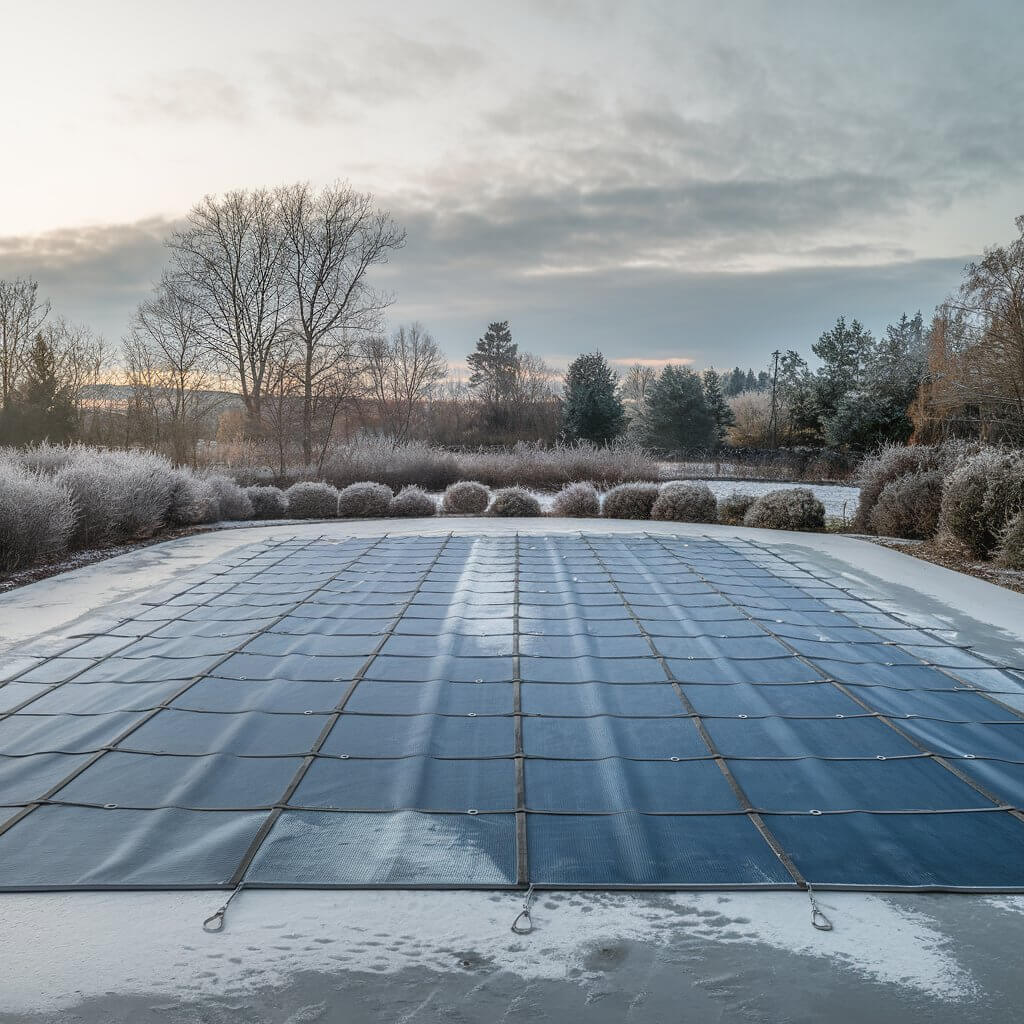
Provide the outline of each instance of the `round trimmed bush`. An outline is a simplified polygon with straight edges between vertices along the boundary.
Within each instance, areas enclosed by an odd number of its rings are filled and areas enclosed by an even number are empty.
[[[215,493],[208,481],[197,478],[184,469],[174,472],[168,514],[169,523],[182,526],[211,522],[218,518],[219,508]]]
[[[1000,566],[1011,569],[1024,570],[1024,510],[1011,517],[1002,534],[999,548],[996,556],[996,560]]]
[[[402,489],[390,502],[388,514],[393,517],[431,517],[437,515],[437,505],[434,499],[417,486],[411,485]]]
[[[214,475],[206,478],[206,482],[211,489],[218,504],[218,517],[222,520],[242,521],[252,519],[254,514],[253,504],[250,498],[236,482],[222,475]]]
[[[482,484],[475,481],[461,481],[449,485],[444,492],[442,503],[443,510],[450,514],[461,514],[480,515],[486,512],[490,499],[490,490]]]
[[[720,499],[718,503],[718,513],[720,522],[726,525],[742,525],[747,512],[757,499],[755,495],[738,492],[734,492]]]
[[[908,474],[896,478],[885,484],[871,512],[870,526],[873,533],[884,536],[915,539],[927,539],[935,534],[938,524],[943,492],[944,474],[939,470],[927,470]]]
[[[253,485],[243,489],[244,493],[251,503],[253,511],[252,518],[257,520],[278,519],[284,518],[287,514],[288,508],[288,502],[284,492],[275,486]]]
[[[570,517],[584,517],[595,518],[600,516],[600,498],[597,491],[591,483],[574,483],[566,486],[555,496],[552,506],[552,513],[557,516]]]
[[[497,491],[488,510],[488,515],[507,517],[537,517],[542,514],[539,502],[531,493],[521,487],[511,487]]]
[[[655,520],[700,523],[711,523],[717,521],[717,500],[708,485],[699,483],[675,482],[663,486],[651,510],[651,518]]]
[[[886,445],[864,459],[859,469],[858,480],[860,491],[857,510],[852,523],[854,529],[861,532],[869,532],[871,528],[871,514],[883,490],[888,483],[911,473],[939,468],[939,455],[936,447],[924,445],[907,447],[902,445]]]
[[[359,482],[347,486],[340,491],[337,500],[337,515],[343,518],[375,518],[388,516],[393,496],[391,489],[387,485],[370,482]]]
[[[293,484],[285,493],[290,517],[315,519],[332,518],[338,516],[338,505],[339,493],[335,487],[323,482],[304,481]]]
[[[14,465],[2,465],[0,469],[0,569],[13,570],[27,566],[43,558],[59,554],[66,550],[73,531],[75,516],[71,492],[67,486],[42,473],[25,471]]]
[[[823,503],[815,497],[812,491],[806,488],[788,488],[772,491],[758,498],[750,507],[744,517],[744,526],[768,529],[806,531],[823,530],[825,510]]]
[[[607,518],[638,520],[646,520],[650,518],[653,506],[659,495],[659,487],[655,484],[623,484],[613,488],[605,495],[602,507],[602,515]]]
[[[964,545],[974,556],[986,558],[999,546],[1002,535],[1008,523],[1024,506],[1024,459],[1018,453],[1000,449],[988,449],[971,457],[950,474],[945,483],[938,526]]]

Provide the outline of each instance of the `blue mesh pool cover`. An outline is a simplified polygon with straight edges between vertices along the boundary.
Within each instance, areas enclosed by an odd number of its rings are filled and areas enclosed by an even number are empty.
[[[132,606],[116,605],[72,637],[39,641],[0,660],[0,889],[288,887],[796,887],[1024,891],[1024,674],[956,644],[948,623],[906,620],[762,544],[741,540],[635,535],[277,539],[251,546]]]

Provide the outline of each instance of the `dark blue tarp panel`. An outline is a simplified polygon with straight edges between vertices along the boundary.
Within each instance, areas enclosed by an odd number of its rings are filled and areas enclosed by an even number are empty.
[[[741,809],[736,794],[716,762],[712,760],[650,761],[609,759],[588,761],[528,759],[525,764],[525,794],[527,809],[537,811],[587,812],[631,811],[660,812],[737,811]]]
[[[531,877],[536,883],[559,886],[612,886],[621,885],[652,886],[730,886],[780,884],[790,881],[790,876],[748,818],[742,815],[670,816],[629,814],[583,816],[561,815],[529,815],[528,838]]]
[[[214,886],[225,885],[265,818],[265,813],[208,812],[172,809],[148,810],[106,809],[66,806],[45,806],[37,808],[0,837],[0,869],[5,887]]]
[[[294,885],[307,886],[799,886],[936,887],[1024,890],[1024,823],[1009,810],[1024,807],[1024,711],[1024,674],[963,646],[948,622],[884,611],[776,551],[744,540],[644,536],[283,538],[270,537],[76,627],[68,637],[44,637],[0,659],[0,888]]]
[[[281,815],[260,850],[247,876],[252,883],[321,886],[506,886],[516,881],[515,815],[508,814],[423,814],[412,811],[370,814],[304,811],[286,811]]]
[[[864,813],[806,816],[768,815],[764,820],[811,884],[877,887],[963,887],[994,888],[1019,886],[1024,868],[1024,845],[1020,837],[1022,824],[1005,812],[987,811],[973,813],[899,814],[872,814]]]
[[[515,811],[516,795],[515,762],[511,759],[456,760],[416,756],[401,759],[363,758],[338,759],[320,758],[310,767],[290,801],[293,806],[355,810],[402,809],[462,812],[472,809],[484,811]]]

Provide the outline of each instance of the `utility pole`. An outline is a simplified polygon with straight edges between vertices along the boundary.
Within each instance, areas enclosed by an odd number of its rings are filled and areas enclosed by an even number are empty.
[[[772,352],[771,404],[770,423],[771,446],[773,450],[777,447],[777,382],[780,351],[776,350]]]

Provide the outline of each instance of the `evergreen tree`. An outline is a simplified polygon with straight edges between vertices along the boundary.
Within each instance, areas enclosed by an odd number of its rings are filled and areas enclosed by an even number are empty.
[[[56,354],[44,335],[39,332],[27,352],[23,378],[14,402],[5,410],[4,434],[12,440],[24,443],[45,440],[60,443],[71,439],[75,433],[77,414],[74,401],[69,389],[59,378]]]
[[[715,447],[719,446],[726,438],[727,428],[736,422],[731,408],[723,392],[720,375],[713,369],[707,369],[703,376],[703,387],[706,404],[714,426]]]
[[[508,321],[490,323],[483,337],[478,340],[475,350],[466,359],[471,371],[469,386],[479,394],[485,406],[488,421],[493,426],[506,426],[507,406],[516,386],[521,366],[521,359],[517,344],[513,342]]]
[[[763,392],[769,390],[771,383],[771,376],[768,371],[764,370],[758,372],[756,390],[759,392]]]
[[[757,377],[752,369],[748,369],[745,379],[744,391],[753,391],[757,390]]]
[[[623,430],[625,419],[623,404],[617,392],[617,378],[606,360],[599,352],[578,356],[569,367],[565,379],[563,406],[565,434],[573,441],[584,440],[603,445],[618,436]]]
[[[732,397],[743,392],[746,386],[746,378],[744,372],[737,366],[725,376],[724,391],[727,396]]]
[[[847,325],[844,317],[840,316],[831,330],[823,333],[812,347],[813,352],[823,363],[815,375],[815,399],[818,407],[819,423],[821,427],[834,415],[843,396],[860,387],[865,366],[873,345],[873,337],[855,318]]]
[[[653,387],[649,403],[646,443],[653,448],[667,452],[679,452],[692,448],[710,448],[715,442],[715,423],[709,410],[700,378],[688,368],[670,364],[665,367]]]

